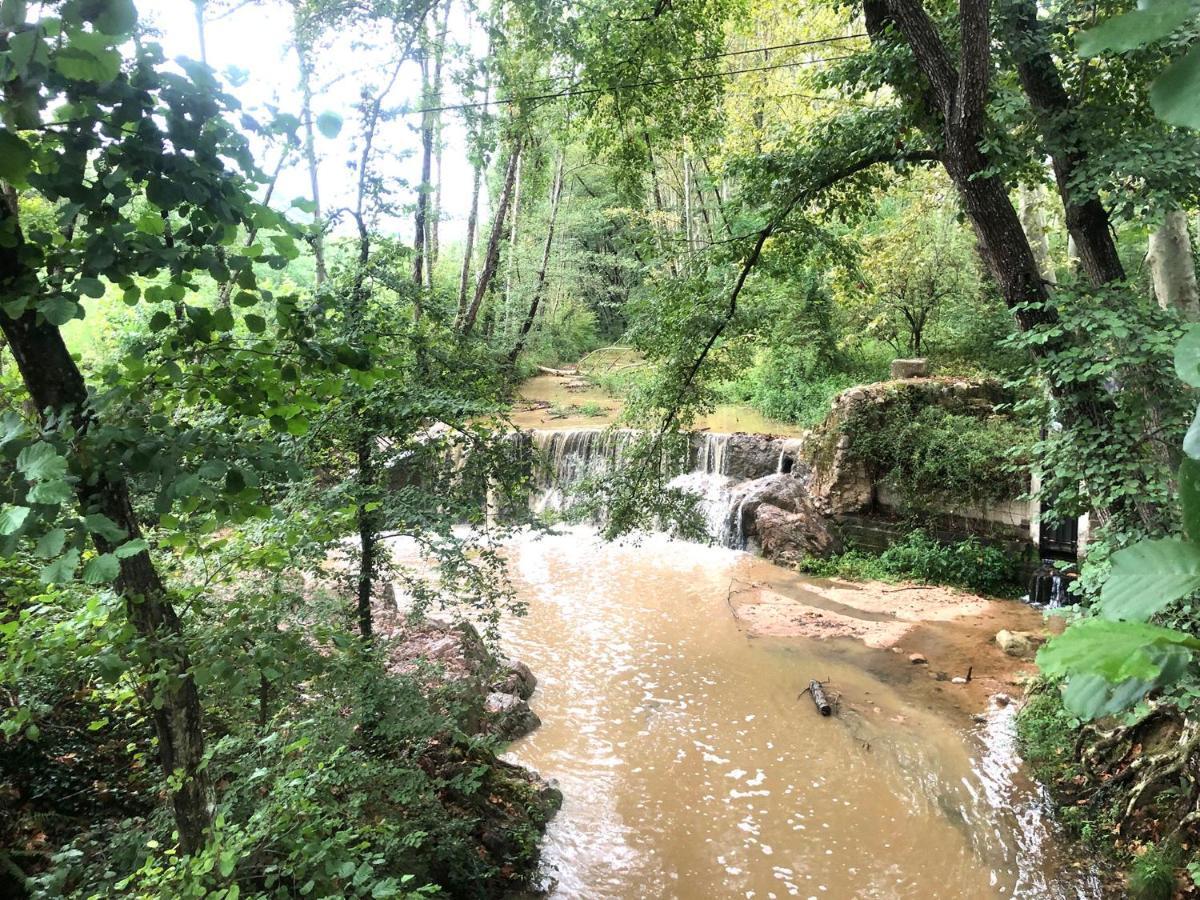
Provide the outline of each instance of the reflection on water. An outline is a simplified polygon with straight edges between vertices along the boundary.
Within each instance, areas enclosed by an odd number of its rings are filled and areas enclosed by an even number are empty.
[[[910,688],[892,687],[879,678],[878,653],[849,642],[751,640],[739,631],[726,604],[731,581],[782,574],[768,564],[738,552],[647,537],[639,545],[602,543],[584,529],[515,543],[512,576],[531,609],[527,618],[507,623],[506,650],[531,665],[541,681],[532,703],[545,725],[512,747],[511,757],[559,780],[567,801],[546,837],[545,858],[559,898],[891,898],[1094,897],[1099,890],[1067,871],[1059,871],[1040,793],[1018,771],[1011,739],[1011,709],[996,709],[983,726],[950,719]],[[812,679],[828,680],[843,699],[838,717],[821,718],[800,690]]]
[[[602,427],[615,421],[621,410],[621,402],[600,388],[586,383],[581,379],[541,375],[525,381],[520,387],[519,395],[522,400],[536,404],[551,404],[550,408],[516,409],[511,416],[513,424],[524,429],[546,429]],[[719,433],[747,432],[785,436],[798,436],[803,431],[796,426],[769,419],[750,406],[728,404],[716,407],[711,413],[697,418],[691,426],[692,430],[706,430]],[[584,415],[582,408],[596,415]]]

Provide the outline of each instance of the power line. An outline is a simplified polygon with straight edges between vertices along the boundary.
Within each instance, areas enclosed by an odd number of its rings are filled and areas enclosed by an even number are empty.
[[[729,57],[805,47],[832,44],[869,37],[866,32],[804,40],[774,45],[729,51],[708,55],[684,58],[681,62],[687,64],[716,60]],[[527,80],[524,84],[537,84],[571,79],[576,77],[570,73]],[[630,64],[629,59],[615,65],[615,69]]]
[[[663,86],[687,82],[729,77],[738,75],[855,58],[859,54],[848,54],[837,56],[784,62],[775,64],[719,72],[705,73],[639,82],[629,82],[606,87],[571,89],[547,94],[524,96],[513,96],[478,102],[431,107],[400,112],[408,116],[420,114],[483,108],[500,105],[508,105],[525,102],[536,102],[600,94],[637,88]]]

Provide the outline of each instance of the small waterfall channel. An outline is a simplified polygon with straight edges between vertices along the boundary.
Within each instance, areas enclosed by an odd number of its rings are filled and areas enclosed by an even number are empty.
[[[709,535],[716,543],[736,549],[746,548],[744,505],[760,494],[749,483],[775,476],[800,477],[797,463],[801,439],[752,434],[699,432],[689,435],[686,457],[671,463],[663,474],[669,479],[668,486],[695,494],[708,522]],[[529,502],[536,513],[566,513],[579,503],[581,489],[590,481],[613,474],[622,465],[631,464],[634,450],[643,433],[631,429],[588,428],[580,429],[538,429],[527,432],[534,453],[534,491]]]

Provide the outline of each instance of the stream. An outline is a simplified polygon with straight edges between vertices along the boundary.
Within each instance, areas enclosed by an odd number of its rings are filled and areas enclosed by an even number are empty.
[[[510,748],[509,757],[559,781],[566,799],[544,842],[545,870],[555,898],[994,898],[1100,898],[1098,882],[1066,861],[1039,787],[1021,773],[1012,735],[1015,704],[996,704],[979,721],[944,697],[943,687],[896,655],[849,639],[753,638],[738,625],[729,600],[731,584],[796,577],[744,552],[647,536],[636,542],[604,543],[587,527],[516,539],[509,548],[513,581],[530,612],[505,624],[505,651],[529,664],[541,681],[531,703],[545,724]],[[841,698],[837,715],[822,719],[802,690],[815,677]]]

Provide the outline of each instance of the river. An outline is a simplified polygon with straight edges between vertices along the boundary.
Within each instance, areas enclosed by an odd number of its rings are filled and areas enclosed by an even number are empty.
[[[753,638],[734,617],[730,586],[797,577],[743,552],[649,536],[638,542],[602,543],[590,529],[578,528],[547,536],[518,538],[509,548],[513,581],[530,612],[505,624],[505,651],[529,664],[541,680],[531,703],[545,724],[509,749],[511,758],[559,781],[567,799],[544,840],[545,865],[555,898],[889,898],[1100,897],[1097,885],[1065,862],[1041,792],[1020,770],[1011,734],[1015,704],[991,704],[986,716],[973,717],[930,675],[938,643],[929,644],[931,666],[913,666],[905,657],[849,639]],[[815,677],[841,696],[838,715],[823,719],[802,690]]]

